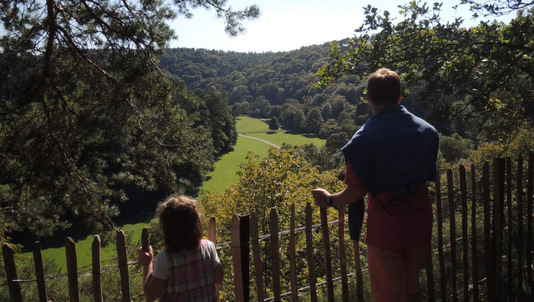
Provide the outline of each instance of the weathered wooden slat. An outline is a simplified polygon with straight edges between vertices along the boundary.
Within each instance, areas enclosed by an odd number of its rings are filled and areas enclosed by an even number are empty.
[[[324,260],[325,272],[326,276],[325,276],[327,288],[327,296],[328,302],[333,302],[334,300],[333,278],[332,274],[331,253],[330,242],[328,222],[327,212],[327,208],[321,206],[320,211],[321,227],[322,231],[324,251]]]
[[[441,192],[440,175],[437,175],[436,180],[435,186],[436,198],[437,226],[438,238],[438,252],[440,271],[441,297],[442,301],[446,301],[447,297],[447,287],[445,265],[444,253],[443,240],[443,221]]]
[[[149,242],[148,227],[147,229],[146,227],[142,229],[141,238],[141,245],[143,250],[148,252],[149,250]]]
[[[483,193],[484,215],[484,243],[485,263],[487,271],[487,288],[489,296],[495,296],[494,288],[494,284],[495,276],[493,263],[492,259],[491,244],[491,212],[490,208],[491,204],[490,197],[490,179],[489,164],[486,162],[483,167]]]
[[[95,235],[92,245],[92,276],[93,294],[93,298],[95,302],[103,302],[103,296],[101,280],[101,243],[99,235]]]
[[[452,299],[453,302],[457,301],[457,271],[457,263],[456,240],[455,203],[454,192],[453,170],[449,169],[447,171],[447,185],[448,191],[449,213],[449,227],[450,241],[451,263],[451,277]]]
[[[65,245],[66,259],[68,279],[69,295],[69,301],[74,302],[78,302],[79,300],[77,270],[77,262],[75,246],[74,240],[72,238],[68,237]]]
[[[2,247],[2,251],[4,263],[4,268],[6,273],[8,288],[9,289],[10,301],[17,302],[22,302],[22,297],[20,284],[13,281],[18,279],[17,275],[16,268],[13,251],[11,247],[5,242]]]
[[[232,220],[232,252],[233,268],[234,284],[234,288],[235,298],[237,302],[245,302],[244,296],[243,281],[244,276],[242,276],[242,265],[240,243],[241,245],[240,232],[240,219],[238,215],[234,213]]]
[[[529,284],[534,284],[532,270],[532,230],[533,204],[534,170],[534,152],[529,152],[528,170],[527,179],[527,207],[526,211],[527,223],[527,231],[526,258],[527,278]]]
[[[494,209],[493,218],[494,216],[493,225],[494,234],[493,241],[493,262],[495,273],[495,278],[494,283],[495,289],[495,297],[501,297],[502,290],[501,287],[502,265],[502,232],[503,228],[502,225],[503,221],[504,203],[504,183],[505,179],[504,174],[505,169],[504,166],[505,160],[498,158],[494,160]]]
[[[117,232],[116,237],[116,247],[118,259],[118,265],[120,274],[121,282],[122,302],[129,302],[131,299],[129,280],[128,267],[127,260],[126,241],[124,232],[122,230]]]
[[[523,284],[523,260],[522,247],[524,243],[524,238],[523,229],[524,231],[523,222],[523,157],[519,154],[517,165],[517,218],[518,238],[516,246],[517,250],[517,261],[518,283],[518,292],[521,293]]]
[[[216,222],[215,217],[211,217],[208,222],[208,240],[216,244]],[[216,290],[217,297],[219,297],[219,287],[217,287]],[[148,233],[147,235],[147,243],[148,241]]]
[[[363,284],[363,280],[361,262],[360,256],[359,241],[353,240],[353,245],[355,262],[356,272],[356,291],[357,301],[360,302],[364,302]]]
[[[279,231],[279,218],[276,209],[272,208],[270,212],[270,231],[272,263],[272,273],[273,287],[274,301],[276,302],[281,301],[280,266],[279,243],[279,239],[278,235]]]
[[[34,243],[33,254],[34,263],[36,280],[39,299],[40,302],[45,302],[48,300],[45,285],[43,265],[42,258],[41,249],[39,241]]]
[[[346,263],[345,240],[345,207],[341,206],[338,211],[338,229],[339,251],[339,259],[341,276],[342,288],[342,297],[345,302],[349,300],[349,296],[348,281]]]
[[[208,225],[208,240],[209,240],[215,244],[216,244],[216,221],[215,217],[211,217],[209,220]]]
[[[512,294],[513,275],[512,258],[513,260],[512,245],[513,237],[512,218],[513,220],[512,213],[512,161],[510,157],[506,157],[506,183],[507,219],[506,225],[508,230],[507,251],[507,288],[508,294]]]
[[[296,254],[295,249],[296,249],[295,226],[295,205],[294,202],[291,206],[290,229],[290,238],[289,251],[290,269],[291,291],[291,301],[298,301],[298,286],[297,281]]]
[[[476,230],[477,219],[476,214],[477,216],[477,190],[476,171],[473,163],[471,166],[471,190],[472,188],[471,196],[472,200],[471,215],[471,237],[472,265],[471,263],[472,268],[473,302],[477,302],[479,298],[478,279],[478,265],[477,258],[478,260],[477,237],[477,228]]]
[[[469,301],[469,266],[468,247],[469,243],[468,236],[468,219],[467,215],[468,211],[467,206],[467,187],[466,172],[465,168],[462,164],[459,168],[460,178],[461,203],[462,211],[462,242],[463,278],[463,301]]]
[[[250,218],[250,222],[251,240],[253,255],[255,271],[256,294],[259,301],[263,301],[265,296],[264,290],[263,269],[259,241],[258,226],[257,217],[255,213],[251,213]]]
[[[428,302],[434,302],[435,300],[434,276],[433,271],[432,250],[432,246],[431,249],[427,258],[425,262],[425,267],[427,278],[427,284]]]
[[[250,265],[249,267],[250,259],[250,214],[240,216],[240,238],[241,260],[241,264],[243,288],[243,292],[245,301],[250,301]]]
[[[313,211],[309,201],[306,206],[306,224],[305,228],[306,240],[306,249],[308,268],[308,280],[310,288],[310,302],[317,302],[317,293],[315,271],[314,246],[313,244],[312,225],[313,225],[312,214]]]

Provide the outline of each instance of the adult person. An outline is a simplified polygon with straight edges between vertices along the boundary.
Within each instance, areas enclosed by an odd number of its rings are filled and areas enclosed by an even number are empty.
[[[419,289],[419,271],[425,259],[429,254],[432,229],[432,209],[426,181],[435,181],[436,173],[436,162],[439,141],[438,134],[433,126],[409,112],[404,106],[400,105],[401,97],[401,80],[397,73],[383,67],[369,76],[367,83],[367,95],[373,117],[362,126],[342,149],[347,164],[344,190],[333,194],[322,188],[311,190],[316,204],[320,207],[349,205],[349,228],[353,227],[350,222],[351,216],[351,205],[362,203],[365,196],[368,198],[366,243],[368,248],[368,266],[372,290],[375,301],[421,301]]]

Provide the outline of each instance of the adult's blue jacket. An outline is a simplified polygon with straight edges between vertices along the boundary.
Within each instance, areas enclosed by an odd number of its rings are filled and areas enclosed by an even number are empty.
[[[383,192],[393,190],[398,196],[410,196],[418,183],[425,181],[435,181],[436,173],[436,162],[439,145],[438,133],[434,127],[422,119],[412,114],[403,105],[397,105],[383,111],[369,119],[354,135],[351,139],[341,150],[345,156],[345,160],[350,163],[356,175],[367,190],[369,194],[374,197]],[[349,206],[349,227],[351,227],[351,237],[359,236],[361,226],[363,218],[362,205]]]

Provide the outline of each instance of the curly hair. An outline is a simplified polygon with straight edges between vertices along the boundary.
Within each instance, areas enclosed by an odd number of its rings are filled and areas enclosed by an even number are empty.
[[[182,195],[172,195],[157,207],[156,214],[159,219],[160,227],[162,231],[165,248],[173,252],[179,252],[183,249],[191,250],[197,248],[203,235],[203,230],[199,211],[196,200]]]
[[[372,102],[378,105],[391,105],[397,103],[401,95],[401,79],[397,73],[386,68],[381,68],[369,76],[367,83],[367,92]]]

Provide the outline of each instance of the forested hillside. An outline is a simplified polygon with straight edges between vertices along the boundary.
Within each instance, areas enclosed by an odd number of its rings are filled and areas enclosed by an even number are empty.
[[[360,104],[364,86],[356,75],[347,77],[344,82],[333,85],[325,89],[314,85],[318,82],[317,71],[328,62],[329,42],[322,45],[307,46],[294,51],[274,53],[243,53],[188,49],[170,49],[161,58],[160,63],[162,67],[186,83],[189,89],[201,89],[221,92],[228,97],[228,102],[234,115],[244,114],[260,118],[276,118],[284,129],[300,133],[313,134],[325,139],[331,137],[330,144],[332,149],[338,148],[356,129],[356,125],[362,125],[368,117],[368,107],[364,104]]]
[[[161,59],[161,66],[173,74],[179,76],[187,85],[191,89],[201,88],[221,90],[228,94],[229,105],[245,102],[252,104],[259,98],[267,100],[270,105],[283,105],[287,99],[293,99],[300,100],[307,96],[314,94],[313,83],[317,81],[316,72],[327,62],[328,54],[330,48],[328,44],[314,46],[307,46],[295,51],[274,53],[270,52],[264,53],[244,53],[188,49],[169,49]],[[265,108],[257,107],[259,115],[266,112],[259,112]]]
[[[507,155],[531,150],[534,109],[534,68],[532,38],[534,27],[532,2],[500,1],[480,4],[476,1],[463,1],[471,5],[473,16],[482,15],[488,17],[472,28],[464,27],[464,17],[444,21],[439,15],[442,4],[430,5],[411,2],[400,7],[402,20],[392,20],[387,12],[381,12],[370,6],[365,9],[366,21],[357,30],[354,38],[301,48],[293,51],[280,53],[241,53],[188,49],[171,49],[161,59],[161,66],[184,81],[189,87],[221,92],[227,95],[233,115],[244,114],[267,119],[276,119],[286,130],[318,136],[327,140],[327,147],[333,152],[343,145],[350,137],[370,116],[365,97],[365,79],[369,73],[381,67],[388,67],[399,72],[404,81],[403,105],[436,126],[442,137],[442,161],[453,164],[462,159]],[[491,15],[518,14],[507,24],[491,21]]]

